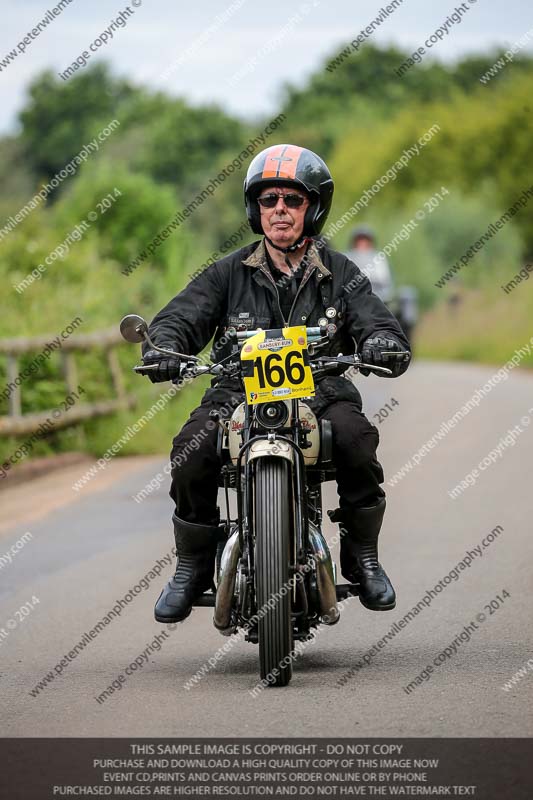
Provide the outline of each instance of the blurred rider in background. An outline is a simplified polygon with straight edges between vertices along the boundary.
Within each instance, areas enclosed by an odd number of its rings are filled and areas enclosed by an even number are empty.
[[[374,292],[387,305],[398,320],[408,340],[411,341],[414,328],[418,318],[418,293],[414,287],[406,286],[395,288],[391,267],[386,254],[377,249],[376,235],[373,229],[367,225],[360,225],[352,230],[350,240],[350,249],[344,254],[369,278]]]

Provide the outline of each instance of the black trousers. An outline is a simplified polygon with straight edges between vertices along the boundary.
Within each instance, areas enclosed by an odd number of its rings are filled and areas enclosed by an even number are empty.
[[[176,505],[176,515],[185,521],[209,525],[218,523],[217,497],[218,491],[218,475],[222,465],[216,451],[217,437],[217,425],[208,415],[213,408],[219,410],[222,418],[229,418],[234,408],[244,397],[237,392],[220,388],[212,388],[207,391],[200,406],[193,410],[188,420],[174,439],[171,453],[172,479],[170,494]],[[333,444],[333,458],[336,468],[337,487],[341,508],[348,511],[355,507],[375,505],[385,494],[381,486],[384,480],[383,471],[376,457],[379,435],[377,428],[371,424],[361,410],[360,394],[350,395],[350,399],[333,399],[333,392],[328,400],[317,403],[313,409],[319,418],[327,418],[332,422]]]

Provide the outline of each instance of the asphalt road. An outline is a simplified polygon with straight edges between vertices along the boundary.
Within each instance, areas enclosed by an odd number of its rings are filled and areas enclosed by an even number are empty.
[[[0,675],[3,736],[300,736],[533,736],[533,670],[528,668],[510,692],[501,688],[532,656],[533,544],[531,490],[533,429],[520,420],[527,414],[533,419],[533,376],[516,369],[498,385],[394,486],[387,486],[388,508],[382,538],[381,559],[398,589],[398,608],[385,614],[367,611],[355,599],[344,609],[338,626],[323,629],[298,661],[291,686],[250,695],[258,679],[257,647],[241,641],[190,690],[184,685],[226,641],[212,626],[210,609],[196,609],[189,620],[171,630],[154,622],[151,609],[170,568],[154,579],[71,661],[60,661],[171,548],[170,502],[166,486],[138,505],[131,498],[164,466],[164,458],[117,460],[77,495],[69,486],[84,472],[82,464],[0,493],[3,529],[0,533],[1,557],[28,531],[32,534],[7,564],[0,560]],[[394,397],[399,403],[380,424],[380,455],[388,480],[487,380],[495,370],[470,366],[417,363],[399,380],[360,379],[369,418]],[[391,628],[498,526],[494,539],[425,606],[392,635]],[[514,428],[513,443],[501,447],[496,462],[480,472],[478,479],[454,500],[448,493]],[[404,689],[447,648],[450,654],[408,693]],[[138,669],[122,683],[118,677],[160,635]],[[325,507],[336,507],[335,485],[326,485]],[[99,704],[95,698],[115,681],[121,686]],[[35,687],[50,672],[55,676],[36,693]],[[325,532],[329,540],[337,533],[328,521]],[[460,633],[478,618],[470,636]],[[384,645],[367,654],[389,632]],[[366,653],[368,663],[354,669]],[[503,599],[486,608],[498,594]]]

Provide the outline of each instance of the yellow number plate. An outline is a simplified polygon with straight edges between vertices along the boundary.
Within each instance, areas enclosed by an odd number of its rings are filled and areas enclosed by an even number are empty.
[[[287,328],[261,331],[246,341],[241,350],[241,361],[243,369],[243,377],[246,393],[246,403],[257,404],[275,400],[307,397],[315,395],[313,376],[308,361],[306,326],[292,326]]]

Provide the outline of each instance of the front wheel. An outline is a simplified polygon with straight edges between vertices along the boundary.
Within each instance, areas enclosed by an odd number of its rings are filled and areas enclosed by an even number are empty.
[[[258,627],[260,670],[261,679],[272,686],[286,686],[292,678],[292,662],[291,655],[293,643],[291,612],[291,589],[289,581],[291,519],[290,514],[290,465],[287,459],[264,457],[257,460],[255,466],[255,512],[254,527],[256,540],[255,547],[256,573],[256,596],[259,616]]]

